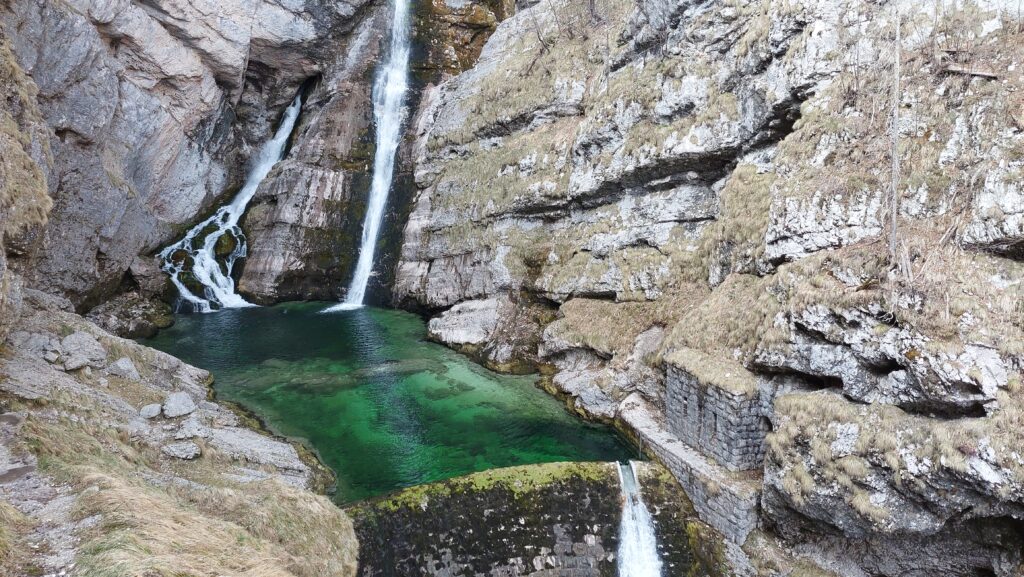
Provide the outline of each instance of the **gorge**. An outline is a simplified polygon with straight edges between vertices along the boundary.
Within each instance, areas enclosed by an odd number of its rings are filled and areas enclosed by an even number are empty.
[[[1006,0],[586,0],[4,0],[0,13],[0,575],[637,576],[1024,576],[1023,347],[1024,21],[1017,3]]]

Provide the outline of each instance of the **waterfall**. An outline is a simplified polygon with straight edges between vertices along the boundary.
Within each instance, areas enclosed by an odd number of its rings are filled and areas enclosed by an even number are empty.
[[[642,499],[641,492],[633,464],[633,462],[619,464],[620,481],[622,490],[623,507],[619,533],[619,544],[617,557],[618,577],[660,577],[662,564],[657,551],[657,541],[653,519]]]
[[[192,228],[182,240],[165,248],[160,254],[163,270],[168,273],[181,296],[196,312],[210,312],[214,307],[225,308],[235,308],[253,306],[236,293],[234,280],[231,275],[234,263],[247,254],[246,242],[238,223],[258,187],[272,169],[282,158],[284,150],[296,122],[302,104],[300,92],[286,110],[279,127],[271,140],[265,142],[251,162],[251,167],[243,187],[229,204],[218,209],[215,214]],[[217,243],[229,233],[236,243],[225,257],[223,269],[217,258]],[[181,276],[188,269],[201,286],[204,293],[201,297],[193,293],[186,285]]]
[[[368,282],[372,272],[375,252],[387,199],[392,183],[395,158],[401,137],[404,101],[408,83],[408,68],[410,49],[409,24],[409,0],[395,0],[388,60],[376,77],[373,92],[373,109],[376,128],[376,147],[371,188],[361,239],[361,245],[357,265],[344,302],[326,311],[349,310],[362,306]]]

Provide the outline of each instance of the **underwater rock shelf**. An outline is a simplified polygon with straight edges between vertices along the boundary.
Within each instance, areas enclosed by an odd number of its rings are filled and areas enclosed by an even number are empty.
[[[147,344],[210,370],[215,377],[214,388],[219,398],[240,404],[260,417],[273,432],[306,442],[337,475],[336,502],[347,503],[403,488],[499,467],[561,461],[618,461],[637,454],[612,428],[587,423],[566,412],[563,405],[536,387],[533,377],[498,375],[441,346],[427,341],[424,323],[418,316],[404,312],[367,308],[323,315],[326,304],[293,304],[274,307],[226,310],[210,315],[187,315]]]

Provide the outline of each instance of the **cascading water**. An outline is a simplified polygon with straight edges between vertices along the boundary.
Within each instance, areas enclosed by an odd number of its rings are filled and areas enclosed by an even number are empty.
[[[386,64],[379,72],[375,82],[373,94],[374,117],[376,125],[376,147],[372,181],[362,235],[359,256],[354,275],[344,302],[326,311],[347,310],[362,307],[367,285],[373,269],[375,252],[387,199],[392,183],[395,159],[400,140],[404,114],[404,100],[408,83],[408,67],[410,51],[409,22],[409,0],[395,0],[390,42],[390,53]]]
[[[236,293],[232,270],[237,259],[246,256],[247,248],[245,240],[238,223],[258,187],[272,169],[282,158],[284,150],[298,117],[302,103],[300,93],[288,107],[274,136],[262,146],[254,159],[244,185],[229,205],[223,206],[212,216],[192,228],[182,240],[165,248],[159,255],[163,261],[163,270],[169,274],[181,297],[197,312],[209,312],[215,308],[238,308],[252,305]],[[217,244],[229,233],[236,243],[224,257],[224,268],[217,259]],[[203,287],[203,295],[199,296],[187,287],[181,276],[186,270],[190,272],[197,283]]]
[[[633,463],[619,463],[620,482],[622,489],[623,507],[619,533],[619,542],[617,558],[618,577],[660,577],[662,564],[657,551],[657,541],[653,519],[642,498]]]

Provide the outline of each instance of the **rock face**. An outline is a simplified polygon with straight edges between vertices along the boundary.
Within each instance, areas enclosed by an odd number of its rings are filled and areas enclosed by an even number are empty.
[[[71,311],[70,301],[26,288],[22,305],[8,318],[14,328],[4,343],[4,358],[0,366],[0,510],[4,523],[3,567],[12,574],[90,572],[116,565],[127,573],[142,574],[148,571],[227,574],[266,571],[276,575],[355,575],[357,545],[351,522],[332,502],[310,489],[327,485],[319,468],[303,460],[293,445],[246,428],[237,414],[206,399],[210,374],[170,356],[111,335]],[[76,370],[60,360],[66,357],[86,359],[89,364]]]
[[[346,2],[243,0],[228,2],[190,1],[76,0],[64,3],[17,1],[5,3],[0,18],[16,62],[38,86],[39,109],[49,129],[40,137],[34,158],[46,171],[50,196],[56,201],[50,225],[26,241],[39,253],[27,276],[32,285],[69,296],[81,308],[89,308],[118,288],[137,255],[151,252],[171,240],[242,178],[245,159],[304,80],[321,73],[334,47],[333,35],[345,33],[367,0]],[[39,154],[47,145],[52,151],[52,162],[42,165]]]
[[[373,164],[373,149],[371,92],[375,64],[386,47],[389,16],[382,6],[372,10],[353,31],[345,47],[325,69],[323,78],[310,92],[288,156],[261,185],[242,223],[250,246],[238,286],[240,292],[258,302],[309,298],[333,301],[341,296],[357,256],[363,213],[363,197],[368,191],[367,167]]]
[[[914,3],[825,0],[798,4],[599,0],[593,3],[541,0],[497,26],[475,67],[427,91],[415,127],[415,203],[408,222],[394,289],[395,304],[430,312],[432,337],[468,352],[503,351],[505,358],[550,368],[547,384],[581,414],[619,422],[670,468],[690,495],[699,514],[745,551],[752,571],[772,565],[760,546],[773,534],[818,566],[856,575],[1012,574],[1021,571],[1024,525],[1019,419],[1024,330],[1016,304],[1021,298],[1019,175],[1024,134],[1019,95],[1024,89],[1021,25],[996,3],[945,4],[928,19]],[[892,155],[898,156],[896,250],[888,251]],[[895,14],[902,14],[902,44],[895,47]],[[899,94],[893,95],[896,54],[900,60]],[[539,307],[529,323],[507,322]]]
[[[300,299],[337,300],[345,295],[357,259],[375,149],[372,92],[378,62],[388,49],[390,16],[386,3],[379,3],[365,14],[323,68],[322,78],[310,92],[289,156],[260,188],[242,225],[251,246],[239,283],[239,292],[258,303]],[[422,89],[445,74],[459,72],[471,64],[498,21],[510,15],[513,9],[505,0],[455,2],[423,2],[416,4],[413,31],[413,75],[406,99],[408,109],[416,111]],[[403,144],[383,226],[383,234],[371,286],[371,298],[389,289],[409,203],[407,195],[412,167],[408,146]]]
[[[52,204],[48,194],[45,168],[51,160],[47,127],[43,121],[36,100],[38,88],[17,62],[12,53],[5,33],[0,28],[0,138],[0,338],[5,337],[12,326],[21,301],[22,277],[11,270],[8,258],[8,250],[12,255],[26,252],[31,242],[32,230],[44,224]]]

